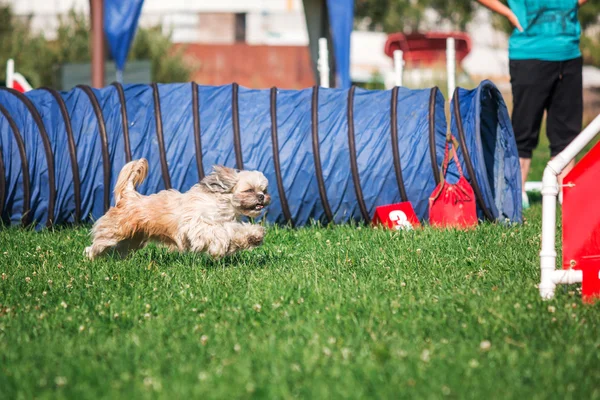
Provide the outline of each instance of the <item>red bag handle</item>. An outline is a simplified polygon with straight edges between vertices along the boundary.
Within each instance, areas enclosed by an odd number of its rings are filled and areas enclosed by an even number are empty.
[[[460,176],[459,183],[450,186],[454,189],[451,196],[448,190],[447,196],[449,196],[449,201],[453,201],[454,205],[459,202],[470,202],[473,200],[471,195],[460,181],[463,179],[467,186],[470,185],[466,181],[463,174],[462,168],[458,159],[457,151],[459,146],[458,142],[454,136],[450,133],[446,137],[446,145],[444,151],[444,159],[442,163],[441,179],[439,184],[434,190],[429,199],[430,212],[433,206],[435,201],[442,193],[446,184],[446,174],[448,171],[448,164],[450,161],[450,146],[452,146],[452,155]]]
[[[457,139],[449,133],[446,140],[444,158],[442,165],[441,178],[440,183],[430,198],[430,202],[436,200],[442,192],[443,188],[446,183],[445,177],[448,169],[450,144],[452,143],[452,156],[456,164],[460,177],[464,178],[463,172],[459,161],[457,155],[457,151],[456,151],[459,146]],[[456,186],[467,200],[471,200],[470,196],[461,185],[456,185]]]
[[[441,181],[444,181],[447,171],[449,162],[449,158],[450,143],[453,146],[452,151],[452,155],[458,170],[460,177],[463,177],[463,172],[459,161],[457,155],[457,150],[459,146],[457,139],[452,135],[448,133],[446,142],[445,147],[444,159],[442,165],[442,172]]]

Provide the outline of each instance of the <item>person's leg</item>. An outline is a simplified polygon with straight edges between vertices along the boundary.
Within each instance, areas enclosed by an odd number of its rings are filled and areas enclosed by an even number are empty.
[[[581,58],[561,62],[558,80],[552,92],[550,104],[548,109],[547,126],[547,133],[550,143],[551,158],[553,158],[566,148],[580,132],[582,128],[583,110],[582,62]],[[575,164],[573,159],[565,168],[558,177],[558,182],[560,186],[560,198],[562,201],[562,185],[564,177],[571,171]]]
[[[513,99],[513,108],[511,118],[520,160],[523,197],[523,206],[528,207],[528,201],[525,191],[525,184],[529,172],[533,150],[538,146],[540,127],[544,111],[548,103],[552,86],[552,73],[557,67],[550,62],[535,60],[510,60],[509,64]]]
[[[522,190],[525,191],[525,187],[524,187],[530,168],[531,162],[531,158],[520,158],[521,177],[522,181]]]

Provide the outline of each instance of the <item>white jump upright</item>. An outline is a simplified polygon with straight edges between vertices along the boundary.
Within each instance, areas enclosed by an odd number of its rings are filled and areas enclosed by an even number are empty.
[[[395,86],[402,86],[403,84],[403,72],[404,64],[403,55],[403,51],[399,50],[394,50],[393,54],[394,66],[394,70]]]
[[[547,164],[543,174],[542,183],[542,242],[540,254],[541,279],[539,287],[540,294],[543,299],[550,299],[554,297],[555,289],[557,284],[570,284],[582,282],[583,275],[581,270],[567,269],[556,270],[556,260],[557,256],[555,239],[556,231],[556,205],[559,192],[558,177],[571,160],[600,132],[600,115],[598,115],[566,148]]]
[[[449,102],[452,98],[452,96],[456,87],[456,59],[455,42],[455,38],[449,37],[446,41],[446,58],[447,76],[448,94]]]
[[[25,92],[29,91],[33,89],[29,83],[24,76],[20,73],[15,71],[14,61],[12,58],[7,60],[6,73],[6,87],[18,90],[18,91]]]
[[[329,64],[329,60],[328,43],[326,38],[320,38],[318,43],[319,43],[318,63],[318,67],[320,78],[320,86],[327,88],[331,87],[330,86],[329,79],[330,73]]]
[[[6,87],[11,88],[13,87],[14,81],[14,61],[11,57],[11,59],[8,59],[7,63],[6,74]]]

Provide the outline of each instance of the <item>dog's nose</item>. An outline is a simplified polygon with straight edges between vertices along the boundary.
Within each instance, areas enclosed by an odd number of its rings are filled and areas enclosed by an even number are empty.
[[[264,202],[265,196],[263,193],[258,193],[258,196],[257,194],[258,199],[260,202]]]

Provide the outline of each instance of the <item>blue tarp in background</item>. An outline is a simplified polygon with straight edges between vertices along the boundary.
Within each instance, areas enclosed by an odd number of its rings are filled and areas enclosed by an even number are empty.
[[[351,86],[350,69],[350,53],[351,47],[350,43],[354,20],[354,0],[327,0],[329,21],[330,25],[335,59],[336,75],[336,83],[335,87],[346,89]]]
[[[112,192],[118,173],[128,158],[147,158],[150,165],[150,176],[140,188],[141,193],[154,193],[167,187],[163,167],[173,188],[184,191],[199,181],[201,171],[208,174],[215,163],[237,168],[240,158],[245,169],[259,169],[269,180],[273,200],[265,218],[272,223],[286,223],[283,197],[286,201],[292,221],[298,227],[314,221],[341,223],[365,219],[357,193],[361,192],[368,219],[372,216],[376,206],[399,202],[401,198],[392,148],[397,145],[403,187],[420,220],[427,221],[429,196],[435,187],[447,129],[443,96],[435,89],[414,90],[397,87],[397,142],[392,143],[391,108],[393,91],[371,91],[355,89],[352,101],[353,132],[349,131],[349,90],[320,88],[313,103],[313,89],[277,91],[274,105],[277,146],[274,150],[270,91],[239,88],[237,101],[240,149],[236,152],[233,118],[233,86],[199,86],[191,84],[165,84],[161,85],[125,85],[123,92],[125,103],[121,103],[116,86],[86,91],[80,88],[58,94],[60,102],[46,90],[34,90],[25,95],[33,104],[33,111],[27,108],[21,96],[0,89],[0,103],[7,111],[7,115],[0,114],[0,151],[5,170],[4,204],[0,204],[4,223],[17,224],[22,221],[27,186],[31,195],[28,219],[42,226],[48,221],[50,199],[55,198],[52,223],[74,223],[77,210],[75,186],[79,188],[81,221],[90,222],[100,217],[112,202]],[[485,81],[478,88],[469,91],[460,89],[455,96],[458,114],[452,116],[452,132],[462,141],[459,156],[471,181],[481,194],[478,209],[481,219],[521,221],[520,174],[515,144],[505,105],[500,94],[491,82]],[[29,180],[25,179],[17,136],[24,142]],[[48,155],[43,145],[44,134],[51,145],[54,168],[49,170]],[[274,152],[279,153],[282,188],[277,187],[277,169],[274,163]],[[71,154],[67,124],[72,135],[76,154]],[[324,199],[319,189],[320,176],[325,190]],[[456,115],[460,115],[462,130],[457,129]],[[194,108],[193,90],[197,93],[198,107]],[[79,176],[79,185],[74,184],[74,169]],[[351,135],[355,142],[355,153],[350,148]],[[316,163],[315,148],[320,154],[320,163]],[[194,124],[194,113],[198,116],[198,131]],[[164,148],[166,165],[160,159]],[[317,111],[314,125],[312,107]],[[44,133],[35,121],[38,116]],[[155,103],[154,86],[159,91]],[[355,156],[357,169],[351,170]],[[53,175],[55,188],[49,184]]]
[[[111,52],[116,64],[118,76],[122,76],[129,51],[131,45],[137,29],[138,22],[143,4],[143,0],[104,0],[104,30]]]

